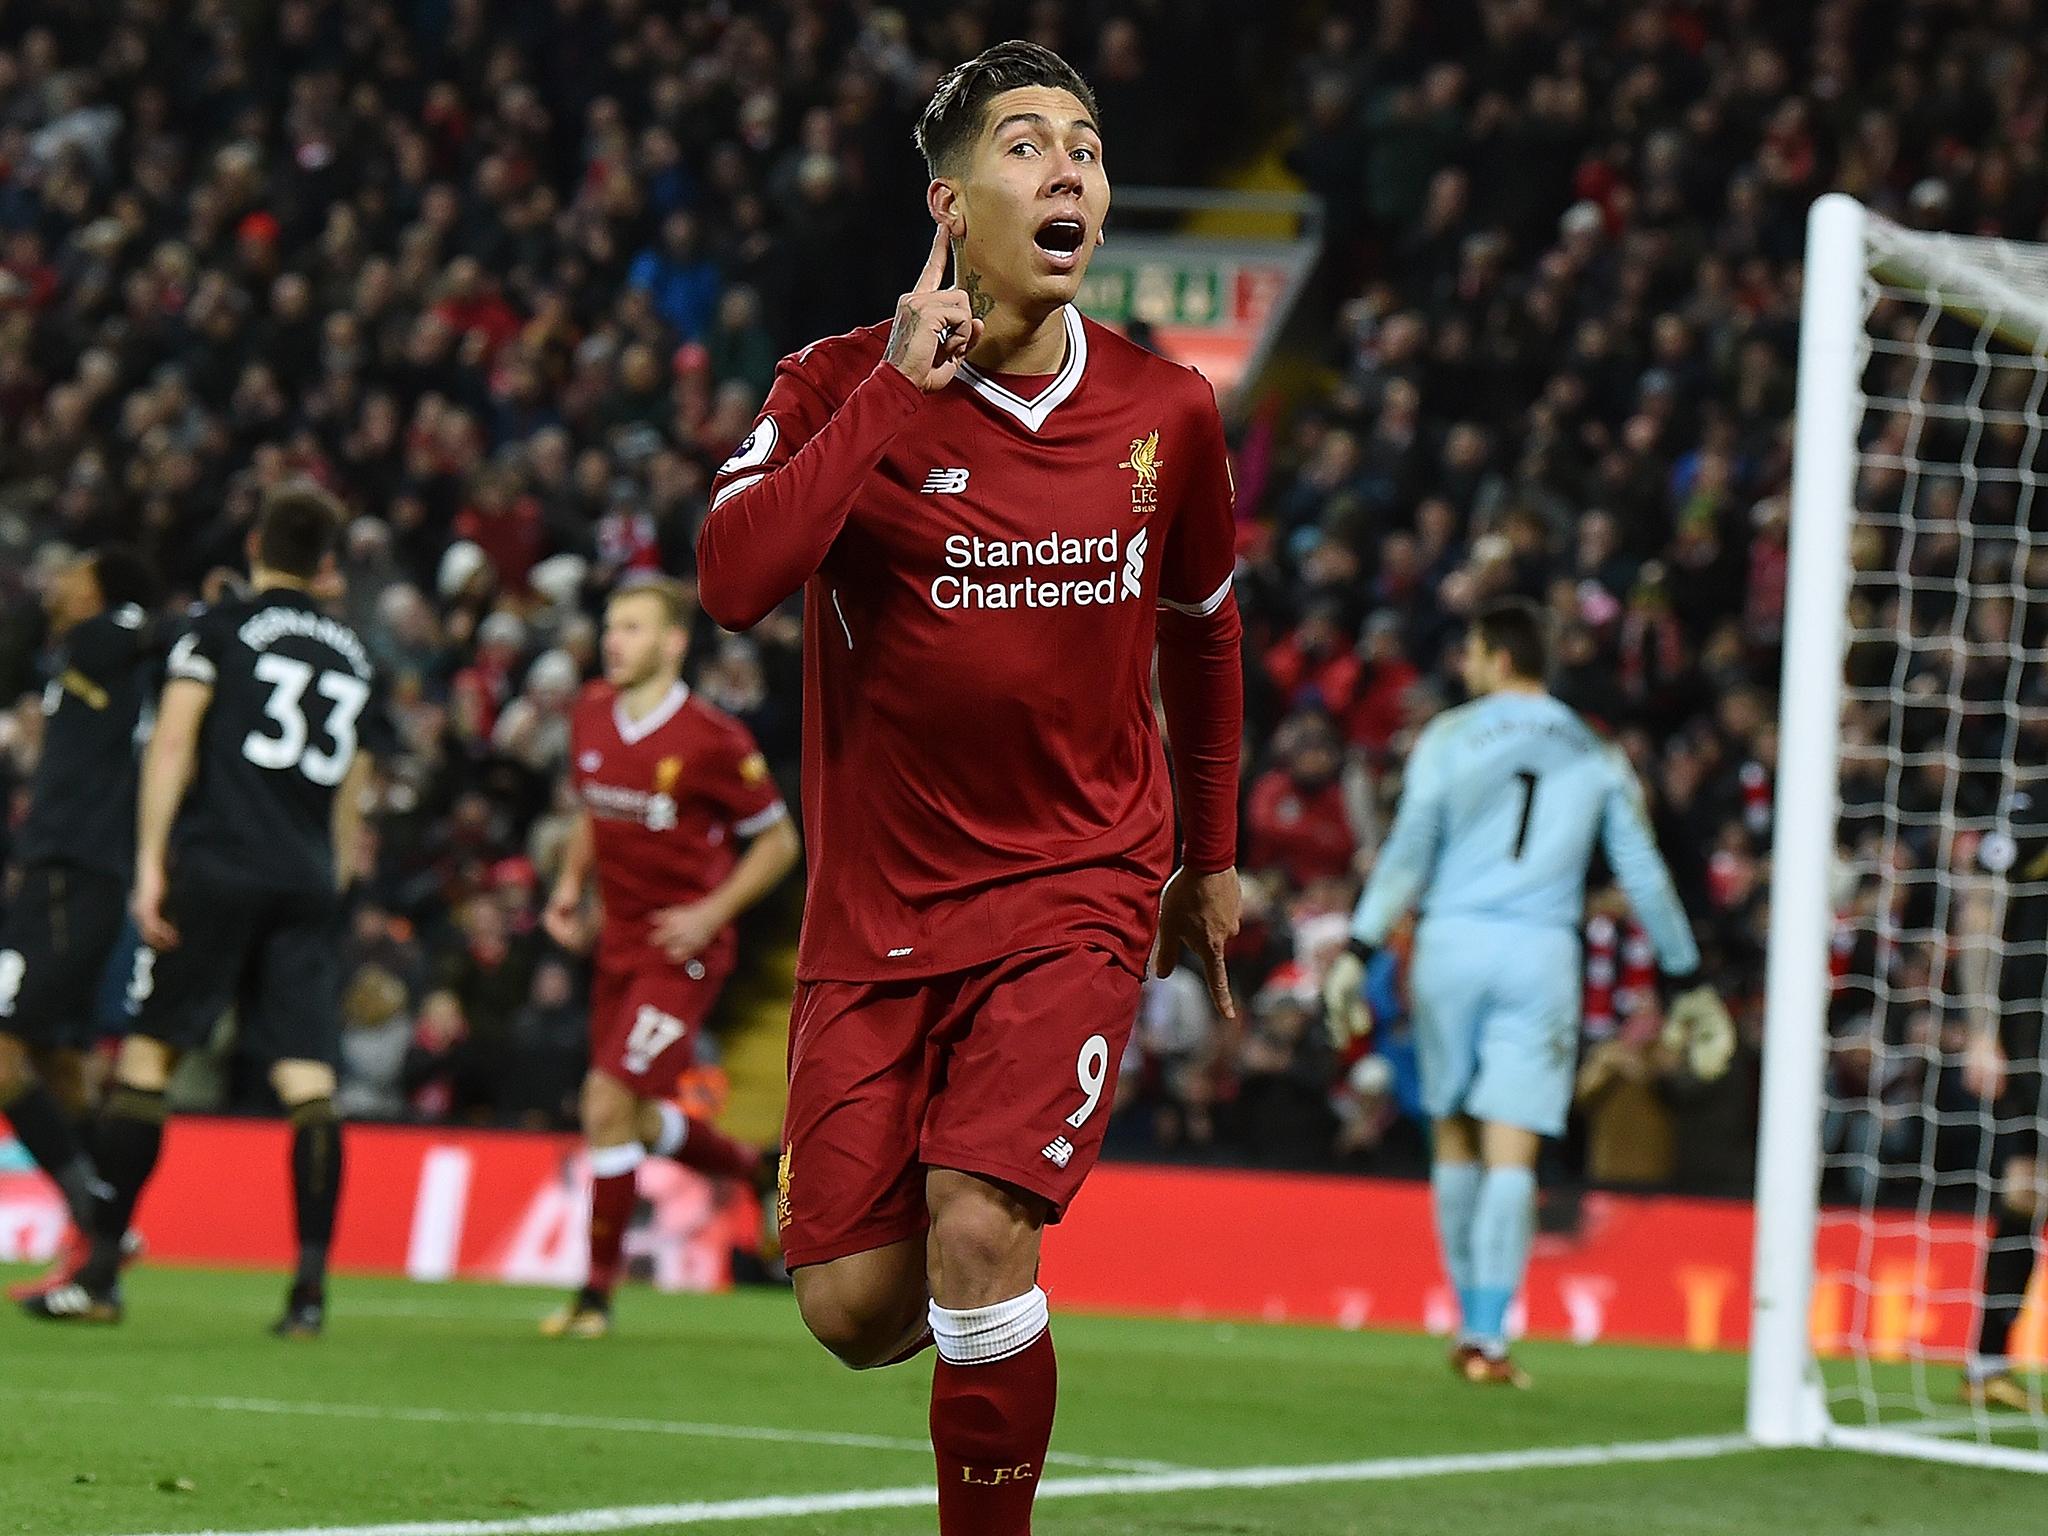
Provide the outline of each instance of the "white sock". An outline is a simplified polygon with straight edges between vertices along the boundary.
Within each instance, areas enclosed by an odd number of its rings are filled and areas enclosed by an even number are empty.
[[[1046,1292],[1036,1287],[1021,1296],[980,1308],[958,1310],[943,1308],[933,1301],[928,1308],[929,1322],[939,1356],[955,1365],[987,1364],[1010,1358],[1032,1345],[1050,1327]]]
[[[668,1101],[659,1101],[656,1106],[660,1127],[649,1150],[659,1156],[672,1157],[684,1145],[688,1130],[687,1118],[678,1106]]]
[[[631,1173],[641,1165],[646,1155],[646,1149],[636,1141],[613,1146],[592,1149],[589,1153],[588,1162],[593,1178],[609,1178]]]

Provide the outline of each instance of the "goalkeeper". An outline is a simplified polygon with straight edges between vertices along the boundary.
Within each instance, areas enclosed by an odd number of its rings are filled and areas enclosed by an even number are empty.
[[[1483,610],[1467,635],[1461,667],[1474,701],[1438,717],[1422,734],[1409,760],[1399,810],[1353,919],[1351,950],[1331,967],[1325,993],[1326,1019],[1340,1044],[1371,1027],[1361,986],[1371,953],[1411,905],[1421,912],[1410,976],[1424,1107],[1434,1123],[1433,1197],[1440,1247],[1463,1317],[1451,1364],[1468,1382],[1528,1386],[1508,1351],[1506,1315],[1523,1279],[1534,1230],[1537,1155],[1542,1138],[1562,1134],[1571,1097],[1582,1000],[1580,935],[1587,871],[1595,846],[1601,847],[1672,978],[1690,977],[1700,965],[1697,947],[1645,817],[1642,795],[1627,760],[1545,689],[1548,657],[1544,617],[1532,604],[1509,600]],[[1674,1001],[1673,1015],[1687,1021],[1722,1007],[1710,990],[1696,986]]]
[[[2036,1234],[2048,1212],[2048,1164],[2042,1158],[2042,1133],[2048,1113],[2042,1069],[2044,991],[2048,991],[2048,777],[2031,777],[2009,794],[1999,828],[1980,842],[1977,859],[1987,872],[2007,882],[1996,1015],[1978,1020],[1963,1065],[1969,1092],[1991,1107],[1995,1125],[1992,1157],[2000,1182],[1993,1228],[1985,1260],[1978,1331],[1967,1364],[1962,1396],[1971,1406],[2028,1410],[2029,1392],[2014,1373],[2008,1346],[2033,1274],[2038,1248]]]

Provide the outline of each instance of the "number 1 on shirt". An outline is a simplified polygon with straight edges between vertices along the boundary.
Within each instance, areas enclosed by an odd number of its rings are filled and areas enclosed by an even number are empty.
[[[1511,856],[1518,860],[1523,856],[1529,830],[1538,778],[1535,772],[1521,769],[1514,776],[1522,788],[1522,804]]]

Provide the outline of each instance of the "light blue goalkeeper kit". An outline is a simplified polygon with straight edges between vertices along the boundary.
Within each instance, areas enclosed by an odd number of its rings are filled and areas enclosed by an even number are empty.
[[[1408,908],[1420,907],[1411,983],[1425,1108],[1436,1119],[1459,1112],[1553,1136],[1562,1133],[1571,1096],[1582,1001],[1581,938],[1587,870],[1596,846],[1602,850],[1670,976],[1688,976],[1700,963],[1693,935],[1647,821],[1642,793],[1625,755],[1599,738],[1574,711],[1546,693],[1498,692],[1446,713],[1427,726],[1409,759],[1400,806],[1353,919],[1354,937],[1377,946]]]

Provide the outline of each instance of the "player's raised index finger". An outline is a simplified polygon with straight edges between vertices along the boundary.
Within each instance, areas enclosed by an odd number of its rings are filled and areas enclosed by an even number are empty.
[[[926,263],[911,291],[921,293],[938,292],[944,279],[949,250],[949,243],[944,225],[935,225],[932,247]]]

